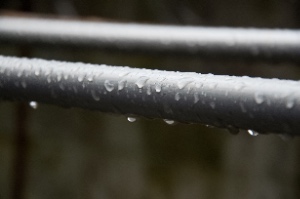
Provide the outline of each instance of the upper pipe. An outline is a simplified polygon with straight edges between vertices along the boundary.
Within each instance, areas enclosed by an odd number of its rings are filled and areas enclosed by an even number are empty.
[[[224,59],[239,59],[262,60],[277,61],[300,62],[300,30],[274,29],[236,28],[223,28],[159,25],[151,25],[128,23],[118,23],[87,21],[80,21],[70,20],[5,16],[0,16],[0,43],[19,44],[41,45],[56,46],[68,46],[80,48],[93,48],[97,49],[127,52],[162,54],[181,55],[190,55],[203,58]]]

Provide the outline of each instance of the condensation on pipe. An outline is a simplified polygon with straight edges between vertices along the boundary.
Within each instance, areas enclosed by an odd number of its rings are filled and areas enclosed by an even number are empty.
[[[186,26],[173,26],[151,25],[127,23],[116,23],[104,22],[49,19],[27,17],[0,16],[0,43],[5,44],[20,44],[57,46],[66,46],[80,48],[89,48],[105,50],[138,53],[149,53],[161,55],[167,54],[172,55],[190,55],[201,58],[222,59],[244,59],[273,61],[300,62],[300,30],[276,29],[233,28],[194,27]]]
[[[177,72],[98,65],[41,60],[0,56],[0,97],[5,100],[35,101],[69,107],[78,107],[106,112],[124,114],[130,116],[141,116],[149,118],[158,118],[188,123],[198,123],[231,129],[243,129],[255,131],[262,133],[277,133],[289,135],[299,135],[300,129],[300,82],[296,81],[215,75],[184,72]]]

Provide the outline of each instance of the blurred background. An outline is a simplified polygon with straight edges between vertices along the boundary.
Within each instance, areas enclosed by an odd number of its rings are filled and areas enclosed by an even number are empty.
[[[300,138],[283,140],[277,135],[261,135],[252,138],[245,131],[233,136],[224,129],[210,128],[205,126],[184,124],[168,125],[160,120],[148,120],[140,118],[134,123],[128,122],[125,116],[113,115],[73,108],[69,109],[43,104],[39,104],[37,109],[33,109],[28,104],[0,101],[0,199],[29,199],[75,198],[82,199],[103,198],[107,199],[122,198],[156,198],[160,199],[207,198],[215,199],[224,198],[291,198],[298,199],[300,195]],[[1,11],[20,11],[38,14],[80,18],[96,18],[113,21],[178,25],[276,28],[300,28],[300,1],[292,0],[248,0],[244,1],[230,0],[91,0],[0,0]],[[210,59],[206,60],[195,57],[178,57],[121,53],[82,49],[0,45],[0,55],[36,57],[40,58],[91,63],[128,66],[144,68],[232,75],[300,80],[300,63],[242,61]]]

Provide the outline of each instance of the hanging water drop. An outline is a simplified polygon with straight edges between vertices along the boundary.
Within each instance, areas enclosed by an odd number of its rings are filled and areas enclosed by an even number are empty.
[[[126,119],[130,122],[135,122],[136,120],[137,119],[133,117],[129,117]]]
[[[175,121],[174,120],[164,119],[162,120],[167,124],[171,125],[175,123]]]
[[[157,84],[155,86],[155,90],[157,93],[161,92],[161,85]]]
[[[256,92],[254,95],[255,102],[258,104],[262,104],[264,101],[264,97],[262,93]]]
[[[259,133],[253,130],[250,129],[246,131],[252,136],[258,136],[259,134]]]
[[[105,80],[104,85],[107,91],[110,92],[114,90],[114,84],[109,81],[110,80]]]
[[[34,109],[37,109],[38,107],[38,103],[35,101],[30,101],[29,104],[30,107]]]
[[[294,104],[294,100],[291,98],[289,98],[286,103],[286,108],[290,109],[293,108]]]

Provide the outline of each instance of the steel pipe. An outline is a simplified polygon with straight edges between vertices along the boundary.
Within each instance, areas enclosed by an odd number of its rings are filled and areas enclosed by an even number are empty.
[[[300,62],[300,30],[266,29],[242,28],[218,28],[200,27],[150,25],[100,22],[50,19],[0,16],[0,43],[13,44],[48,45],[49,46],[65,46],[81,48],[92,48],[105,50],[140,53],[151,53],[161,55],[165,54],[176,55],[190,55],[203,58],[220,59],[241,59]]]
[[[0,97],[5,100],[35,101],[69,107],[79,107],[87,109],[123,114],[131,116],[143,116],[149,118],[158,118],[172,120],[187,123],[199,123],[231,129],[248,129],[262,133],[270,132],[293,135],[300,135],[300,82],[296,81],[215,75],[181,72],[175,72],[112,66],[62,62],[0,56]]]

